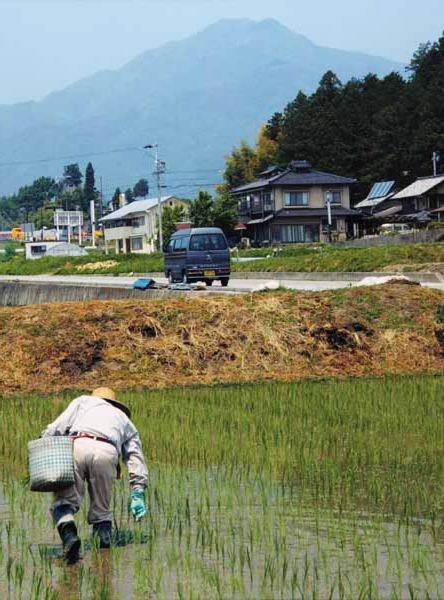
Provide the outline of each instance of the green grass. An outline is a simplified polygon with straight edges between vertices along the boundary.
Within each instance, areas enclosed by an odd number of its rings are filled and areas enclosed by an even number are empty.
[[[323,271],[327,272],[340,271],[378,271],[391,264],[421,264],[437,262],[444,262],[444,243],[430,243],[399,246],[387,246],[368,248],[340,248],[323,245],[312,246],[306,245],[296,245],[283,248],[280,257],[241,263],[232,260],[232,272],[293,272],[297,271],[308,272]],[[99,263],[110,260],[118,263],[104,268],[99,265],[82,273],[89,274],[111,274],[163,272],[163,257],[161,253],[146,255],[135,254],[106,256],[98,251],[93,251],[88,257],[62,258],[50,257],[32,261],[26,261],[23,256],[17,256],[8,261],[0,261],[0,275],[75,274],[81,273],[77,267],[87,263]],[[242,256],[267,256],[271,249],[255,249],[241,252]]]
[[[53,555],[51,526],[47,519],[48,497],[29,493],[21,482],[26,473],[26,444],[67,405],[70,397],[4,399],[0,406],[0,445],[2,456],[0,471],[0,590],[8,597],[75,598],[81,597],[190,598],[416,598],[439,597],[444,585],[442,503],[444,472],[444,449],[441,438],[444,427],[444,379],[427,377],[371,380],[175,389],[153,392],[126,393],[121,397],[133,408],[133,419],[139,429],[150,469],[148,496],[149,516],[140,527],[132,524],[127,507],[128,481],[116,482],[114,497],[115,524],[124,532],[132,531],[135,543],[125,547],[113,547],[110,553],[87,550],[80,566],[65,569]],[[78,520],[83,538],[88,536],[84,509]]]
[[[91,255],[83,257],[46,257],[36,260],[27,260],[22,256],[18,256],[9,261],[0,262],[0,275],[39,275],[43,274],[66,275],[93,274],[110,274],[156,272],[163,270],[163,260],[162,255],[158,253],[149,255],[132,254],[126,255],[104,255],[96,252]],[[103,268],[100,263],[112,261],[118,264]],[[78,267],[90,263],[92,268],[81,272]]]
[[[427,244],[411,244],[399,246],[385,246],[365,248],[341,248],[324,245],[308,246],[307,245],[283,247],[279,257],[243,263],[233,263],[234,271],[296,271],[309,272],[324,271],[328,272],[337,271],[377,271],[391,264],[417,264],[433,262],[444,262],[444,243],[429,243]],[[241,256],[268,256],[273,249],[248,250],[241,252]]]

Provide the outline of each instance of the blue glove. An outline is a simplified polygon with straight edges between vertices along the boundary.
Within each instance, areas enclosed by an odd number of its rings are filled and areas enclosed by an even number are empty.
[[[137,521],[141,520],[146,514],[145,499],[145,494],[143,489],[138,488],[132,490],[131,497],[131,509],[134,519]]]

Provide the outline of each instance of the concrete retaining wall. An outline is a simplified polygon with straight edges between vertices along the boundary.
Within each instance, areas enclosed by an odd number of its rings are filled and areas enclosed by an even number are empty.
[[[427,273],[374,272],[244,272],[232,274],[232,281],[239,279],[281,280],[306,281],[350,281],[357,282],[367,277],[405,276],[412,280],[417,282],[440,283],[444,282],[444,276],[434,273]]]
[[[55,284],[23,282],[0,282],[0,306],[21,306],[54,302],[79,302],[89,300],[113,300],[167,298],[185,296],[187,292],[164,290],[135,290],[131,288],[123,288],[104,286]]]

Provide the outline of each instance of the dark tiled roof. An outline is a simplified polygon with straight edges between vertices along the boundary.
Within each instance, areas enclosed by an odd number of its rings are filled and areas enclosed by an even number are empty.
[[[349,178],[314,170],[305,172],[295,172],[291,170],[287,170],[282,174],[274,178],[273,179],[273,184],[286,185],[296,185],[300,186],[309,185],[349,185],[355,182],[355,179]]]
[[[232,192],[235,193],[263,188],[268,186],[277,185],[307,186],[312,185],[352,185],[356,180],[352,178],[340,176],[315,170],[297,171],[288,168],[284,172],[269,178],[260,179],[233,189]]]

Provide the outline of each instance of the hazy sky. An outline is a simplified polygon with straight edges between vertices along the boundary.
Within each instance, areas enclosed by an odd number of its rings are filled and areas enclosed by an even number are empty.
[[[305,35],[318,44],[344,49],[353,49],[407,62],[420,42],[438,39],[444,28],[444,0],[180,0],[94,0],[76,1],[58,0],[43,2],[35,0],[13,2],[0,0],[0,103],[10,103],[40,98],[98,70],[118,68],[137,54],[166,42],[183,38],[222,18],[247,17],[255,19],[274,17],[293,30]]]

